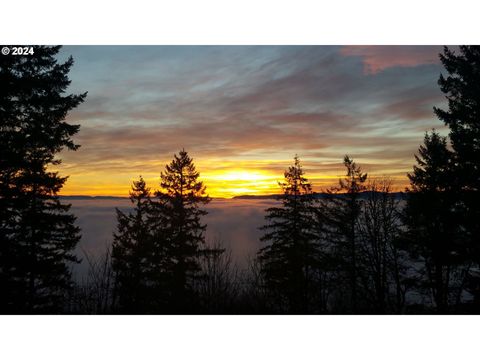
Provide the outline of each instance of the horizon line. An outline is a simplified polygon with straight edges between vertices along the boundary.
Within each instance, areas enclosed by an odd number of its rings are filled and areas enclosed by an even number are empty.
[[[212,196],[208,196],[212,199],[232,199],[241,198],[245,199],[252,198],[265,198],[284,195],[281,193],[257,194],[250,194],[244,193],[246,194],[240,194],[230,197]],[[87,194],[68,194],[66,195],[58,194],[59,197],[66,198],[75,198],[73,197],[82,198],[110,198],[129,199],[129,196],[121,195],[112,195],[94,194],[96,195],[91,194],[85,195]],[[312,192],[312,195],[323,194],[330,194],[324,190],[320,192]],[[405,193],[405,191],[391,191],[392,194],[401,194]],[[370,190],[364,190],[359,193],[364,193],[373,192]],[[344,193],[337,193],[340,194],[346,194]]]

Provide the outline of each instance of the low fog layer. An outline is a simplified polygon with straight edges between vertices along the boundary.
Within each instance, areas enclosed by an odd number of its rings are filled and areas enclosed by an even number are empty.
[[[204,223],[207,224],[206,239],[208,243],[219,239],[225,248],[231,250],[234,259],[240,267],[244,267],[249,256],[254,255],[261,245],[259,240],[261,233],[259,229],[264,223],[264,210],[275,204],[276,200],[266,199],[214,199],[206,208],[209,213],[204,219]],[[111,243],[113,238],[113,233],[116,229],[116,216],[115,207],[125,212],[133,208],[129,199],[93,199],[86,200],[72,199],[67,200],[72,204],[72,211],[77,217],[77,224],[82,230],[82,238],[76,250],[77,255],[82,261],[79,265],[75,265],[74,272],[79,276],[84,275],[89,265],[84,254],[86,253],[93,257],[98,257],[103,254]]]

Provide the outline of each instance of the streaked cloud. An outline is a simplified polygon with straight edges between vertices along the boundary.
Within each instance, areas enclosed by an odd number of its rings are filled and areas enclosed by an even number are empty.
[[[314,182],[317,190],[333,184],[343,172],[341,162],[344,154],[349,154],[369,172],[393,176],[402,188],[406,183],[406,172],[411,170],[413,155],[422,141],[424,132],[434,127],[442,129],[442,125],[433,115],[432,106],[444,106],[444,100],[436,82],[442,69],[438,61],[439,46],[418,47],[258,46],[163,46],[154,47],[134,46],[74,46],[63,48],[62,57],[72,54],[76,62],[71,72],[72,92],[89,91],[87,101],[69,115],[69,122],[82,124],[80,132],[75,138],[82,147],[76,152],[62,152],[61,173],[71,175],[63,192],[67,194],[100,194],[127,195],[131,180],[142,174],[156,184],[160,172],[175,153],[184,148],[192,155],[212,194],[220,196],[230,196],[246,189],[248,184],[262,192],[278,190],[277,181],[296,153],[304,162],[307,174]],[[231,179],[228,174],[243,174],[251,180]]]
[[[374,74],[385,69],[393,67],[412,67],[424,64],[434,64],[439,62],[438,52],[439,54],[439,46],[377,46],[371,45],[369,46],[346,46],[342,48],[342,54],[349,56],[358,56],[362,58],[364,63],[364,69],[367,74]]]

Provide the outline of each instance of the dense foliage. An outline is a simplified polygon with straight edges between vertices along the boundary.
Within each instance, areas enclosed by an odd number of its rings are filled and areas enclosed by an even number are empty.
[[[79,146],[73,143],[72,136],[79,131],[79,125],[71,125],[65,121],[68,112],[83,102],[86,94],[64,94],[70,83],[68,74],[73,63],[71,56],[65,63],[59,63],[56,57],[61,47],[35,46],[33,56],[0,56],[0,248],[0,288],[4,289],[0,298],[0,312],[19,313],[58,312],[63,311],[63,301],[71,284],[69,264],[78,261],[72,252],[80,238],[80,230],[75,224],[75,218],[69,211],[70,206],[61,202],[58,195],[67,178],[50,170],[61,161],[55,157],[63,149],[76,150]]]

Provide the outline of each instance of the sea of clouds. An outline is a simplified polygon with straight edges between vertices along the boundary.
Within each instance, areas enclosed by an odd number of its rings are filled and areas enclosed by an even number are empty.
[[[263,231],[259,229],[264,223],[265,209],[274,205],[276,201],[271,199],[214,199],[205,207],[208,212],[202,223],[207,224],[206,237],[207,242],[219,241],[232,253],[232,257],[240,268],[244,268],[247,264],[248,258],[253,256],[261,246],[260,238]],[[72,206],[71,210],[77,217],[77,225],[81,228],[82,238],[76,249],[77,256],[83,261],[79,264],[74,266],[74,274],[81,277],[85,275],[88,269],[88,262],[85,256],[87,254],[92,258],[100,258],[111,244],[116,227],[116,207],[125,213],[133,209],[130,200],[126,198],[105,199],[97,198],[91,199],[68,199]]]

